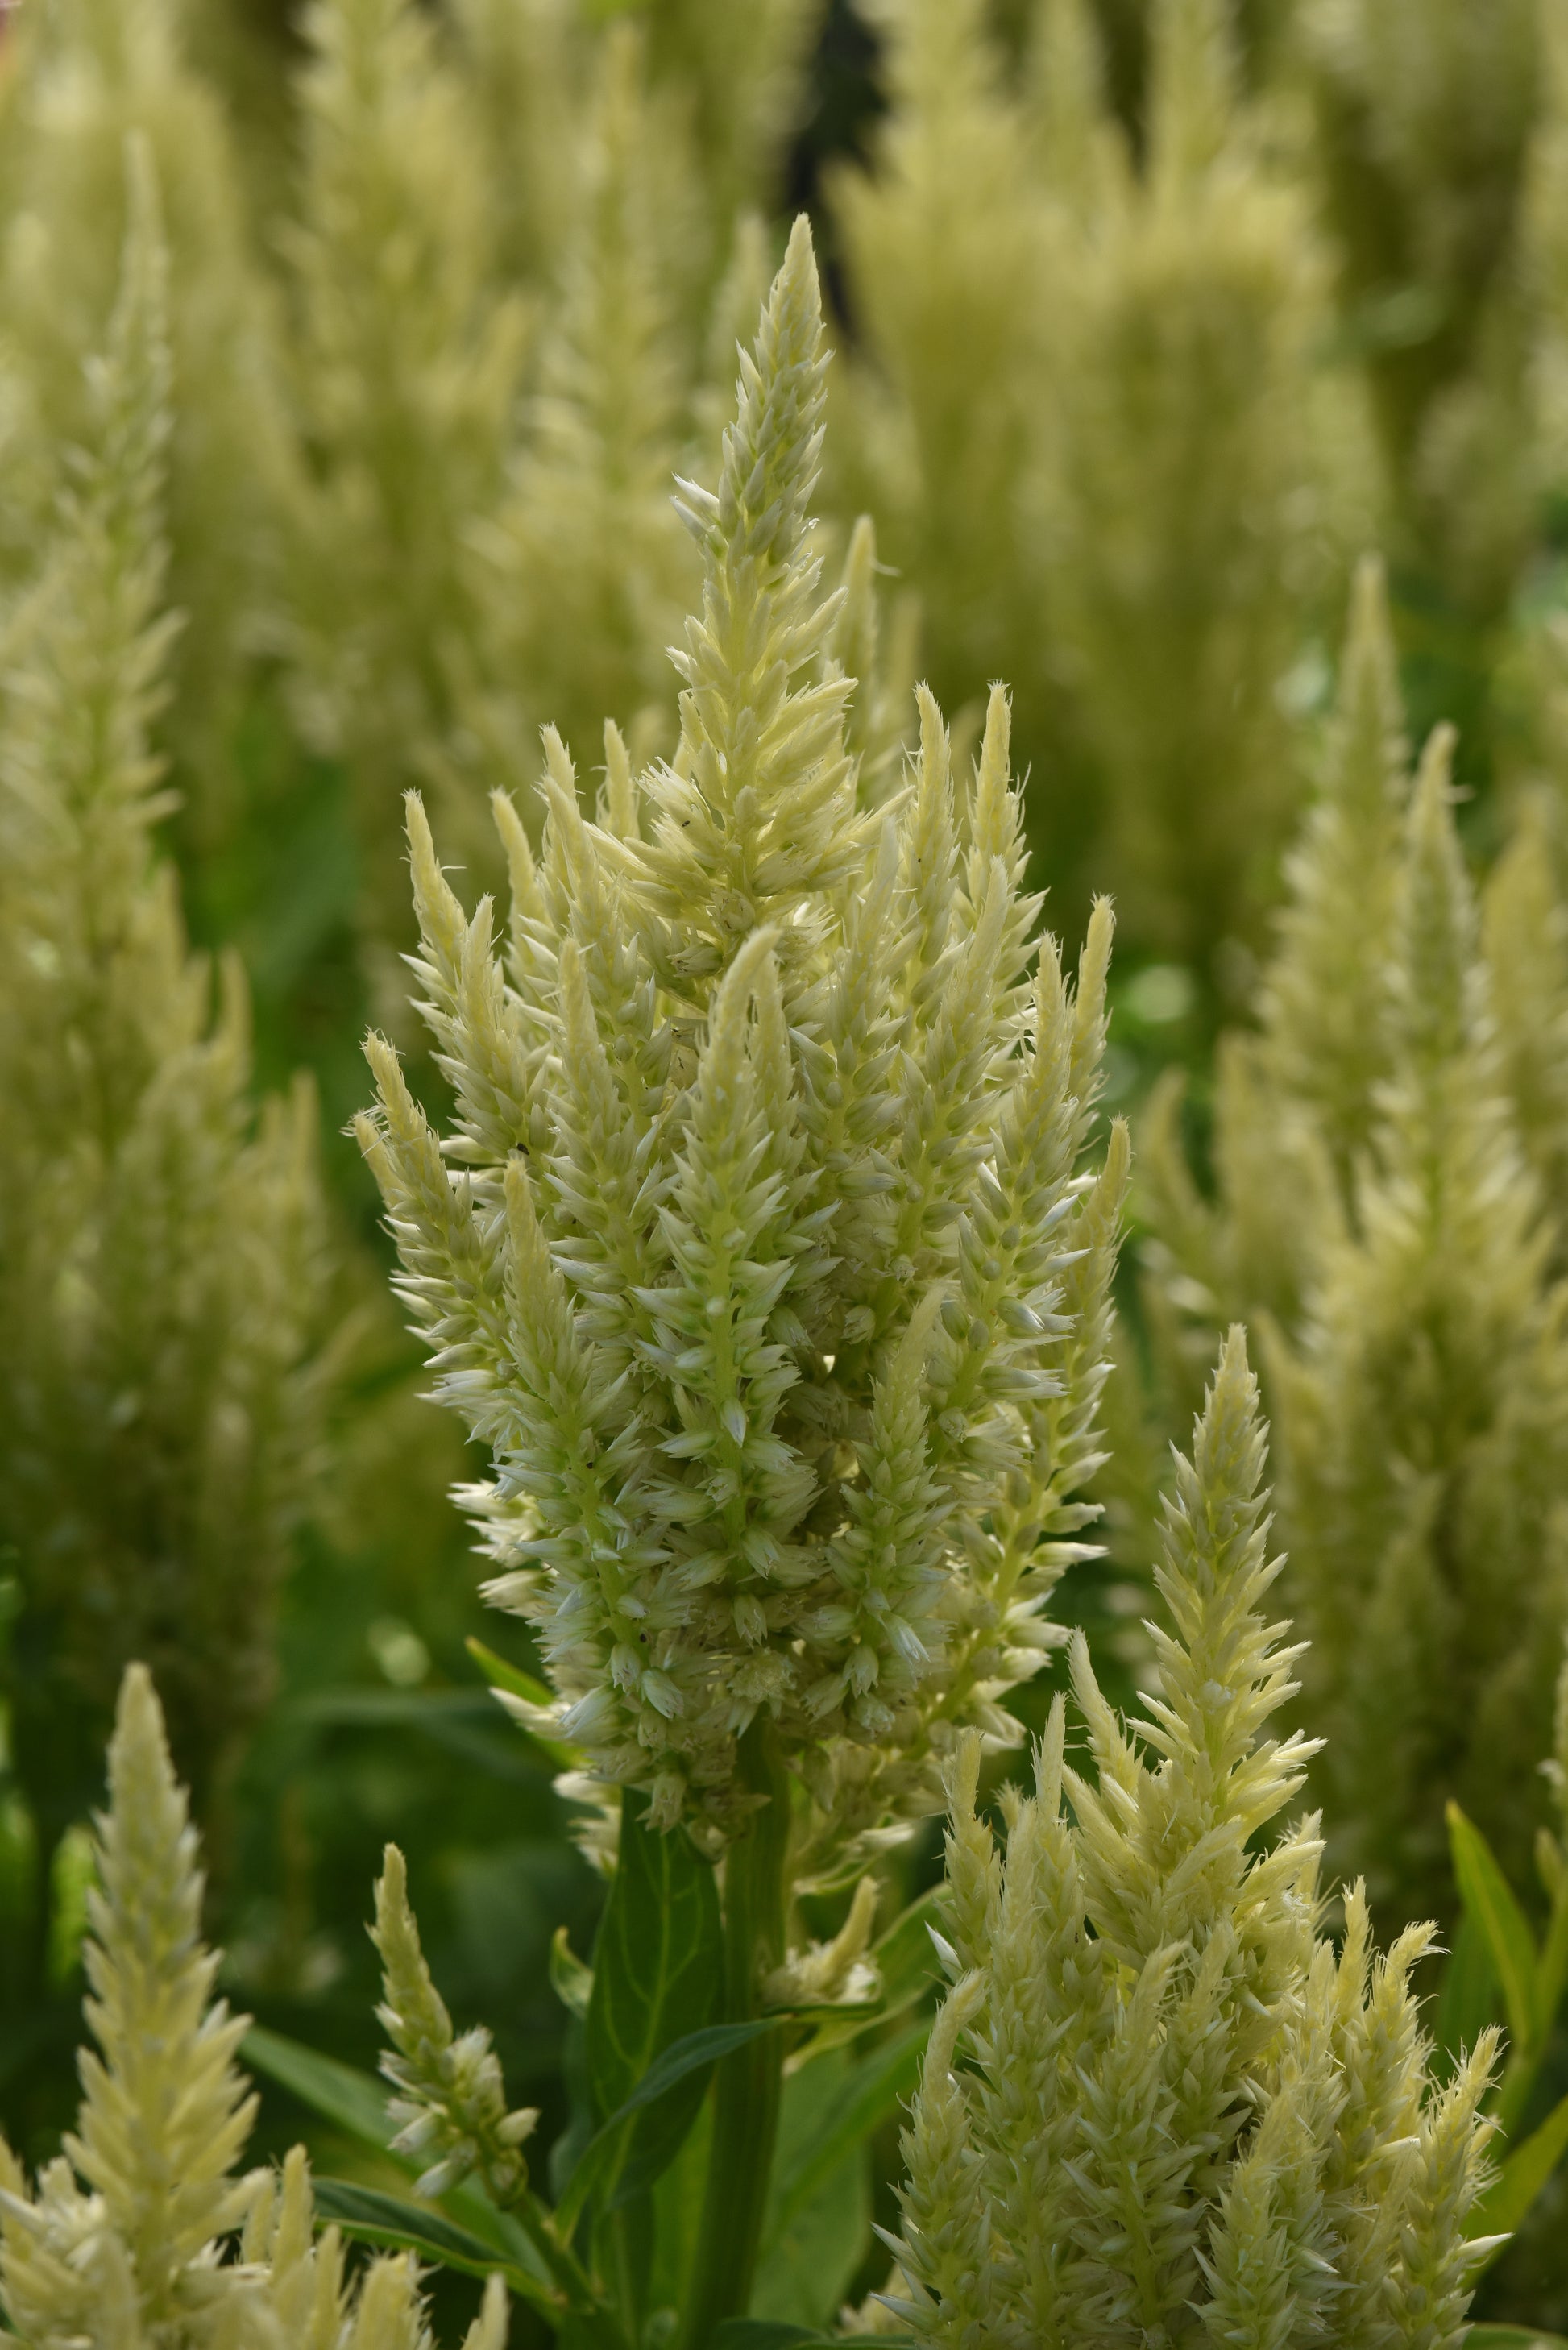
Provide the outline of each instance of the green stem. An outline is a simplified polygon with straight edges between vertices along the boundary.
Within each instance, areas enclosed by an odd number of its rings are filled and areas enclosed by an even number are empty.
[[[784,2033],[765,2033],[722,2061],[716,2068],[711,2148],[684,2350],[705,2350],[721,2322],[747,2314],[766,2209],[778,2122]],[[761,1983],[784,1955],[789,1799],[787,1780],[775,1752],[771,1723],[759,1720],[740,1742],[737,1774],[746,1789],[767,1798],[730,1847],[725,1865],[725,2021],[744,2022],[761,2013]]]

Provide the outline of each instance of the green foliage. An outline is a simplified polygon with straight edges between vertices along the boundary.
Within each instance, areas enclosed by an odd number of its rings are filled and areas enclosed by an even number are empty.
[[[488,902],[468,919],[443,879],[418,803],[410,825],[427,1014],[457,1100],[455,1181],[388,1047],[372,1045],[381,1108],[360,1130],[387,1201],[411,1305],[438,1354],[441,1392],[495,1450],[500,1477],[481,1508],[504,1573],[490,1593],[536,1623],[560,1701],[547,1726],[582,1749],[600,1781],[646,1789],[656,1825],[687,1815],[728,1837],[755,1806],[737,1773],[737,1742],[768,1720],[811,1802],[794,1874],[841,1869],[865,1839],[931,1808],[939,1758],[964,1720],[1013,1739],[1000,1697],[1033,1671],[1049,1639],[1040,1613],[1091,1512],[1074,1493],[1089,1471],[1126,1146],[1087,1186],[1076,1172],[1096,1087],[1109,920],[1097,916],[1075,995],[1048,941],[1035,953],[1000,691],[970,787],[955,793],[948,736],[929,697],[913,787],[869,806],[843,733],[850,693],[805,517],[819,459],[824,361],[811,242],[798,226],[743,371],[716,495],[684,484],[684,509],[707,565],[701,617],[688,623],[677,759],[635,778],[613,735],[601,823],[586,823],[560,739],[546,733],[546,847],[536,867],[511,806],[496,804],[514,872],[510,948],[496,961]]]
[[[146,1656],[164,1679],[181,1761],[205,1807],[272,1694],[275,1604],[321,1439],[322,1367],[317,1357],[324,1243],[309,1088],[251,1115],[245,986],[232,957],[223,963],[216,1013],[210,968],[187,950],[172,873],[154,854],[151,829],[166,808],[150,730],[164,698],[172,623],[164,607],[163,461],[170,434],[164,257],[149,147],[130,149],[132,203],[121,289],[105,353],[90,371],[91,430],[63,488],[41,574],[11,619],[0,725],[0,1288],[7,1330],[0,1444],[0,1522],[21,1590],[5,1662],[18,1774],[40,1833],[40,1865],[90,1798],[119,1677],[130,1655]]]
[[[1300,1656],[1262,1612],[1281,1565],[1265,1549],[1264,1435],[1241,1331],[1231,1332],[1166,1514],[1158,1583],[1175,1629],[1156,1634],[1161,1690],[1137,1727],[1150,1761],[1105,1701],[1081,1641],[1073,1671],[1098,1784],[1064,1762],[1065,1700],[1055,1699],[1030,1797],[1009,1791],[1005,1861],[975,1809],[978,1749],[967,1742],[954,1768],[949,1857],[951,1991],[937,2021],[906,2143],[909,2169],[898,2258],[909,2290],[896,2306],[921,2339],[1054,2342],[1216,2338],[1261,2343],[1459,2343],[1482,2240],[1467,2240],[1467,2220],[1489,2174],[1478,2107],[1496,2055],[1488,2032],[1446,2088],[1431,2082],[1409,1978],[1435,1929],[1410,1928],[1385,1958],[1373,1950],[1362,1889],[1348,1894],[1342,1949],[1320,1931],[1315,1820],[1259,1840],[1301,1787],[1313,1741],[1265,1734]]]

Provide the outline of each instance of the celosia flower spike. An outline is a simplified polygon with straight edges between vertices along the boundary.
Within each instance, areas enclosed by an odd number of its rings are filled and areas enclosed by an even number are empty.
[[[607,1783],[641,1786],[659,1825],[685,1816],[717,1844],[746,1813],[735,1745],[762,1721],[815,1801],[800,1808],[796,1873],[836,1870],[935,1802],[941,1759],[961,1722],[1016,1737],[1000,1700],[1053,1641],[1041,1613],[1084,1528],[1127,1155],[1118,1133],[1100,1176],[1080,1173],[1098,1089],[1110,916],[1096,910],[1075,988],[1034,926],[1005,693],[994,691],[973,773],[960,776],[935,700],[919,694],[919,753],[904,788],[865,788],[845,727],[857,686],[844,656],[867,639],[863,537],[846,593],[824,593],[808,515],[821,452],[825,354],[814,254],[802,222],[766,302],[712,494],[683,484],[680,499],[705,555],[702,613],[687,627],[677,756],[638,774],[609,735],[601,825],[587,820],[560,738],[545,733],[545,837],[536,864],[512,810],[500,809],[514,884],[507,955],[497,961],[487,908],[466,919],[441,878],[420,813],[411,825],[427,1013],[460,1105],[450,1147],[429,1133],[384,1045],[372,1045],[382,1102],[361,1128],[400,1246],[404,1290],[436,1356],[441,1389],[496,1453],[497,1480],[483,1510],[501,1569],[488,1595],[533,1620],[560,1700],[557,1726]]]
[[[1262,1610],[1281,1563],[1267,1556],[1263,1428],[1241,1329],[1231,1332],[1167,1514],[1158,1581],[1174,1628],[1159,1636],[1160,1690],[1144,1724],[1122,1725],[1103,1700],[1081,1641],[1073,1673],[1098,1773],[1096,1787],[1064,1763],[1065,1701],[1054,1700],[1030,1798],[1007,1791],[1005,1857],[975,1814],[979,1742],[966,1734],[950,1773],[949,1892],[954,1983],[934,2028],[905,2144],[904,2293],[890,2304],[922,2341],[1076,2345],[1199,2337],[1297,2350],[1320,2338],[1457,2345],[1483,2241],[1466,2241],[1490,2126],[1477,2116],[1495,2061],[1498,2035],[1488,2031],[1446,2086],[1432,2082],[1407,1977],[1432,1929],[1407,1935],[1386,1960],[1370,1961],[1364,1896],[1351,1892],[1343,1951],[1319,1933],[1315,1822],[1303,1823],[1271,1846],[1258,1837],[1297,1792],[1313,1742],[1265,1734],[1299,1654]]]

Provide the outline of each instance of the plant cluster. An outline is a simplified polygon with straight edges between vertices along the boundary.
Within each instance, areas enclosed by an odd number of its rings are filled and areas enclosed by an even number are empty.
[[[965,2343],[1458,2344],[1469,2311],[1568,2324],[1556,2166],[1568,2147],[1563,1634],[1568,1627],[1568,630],[1561,583],[1568,48],[1547,0],[0,0],[0,2315],[34,2345],[431,2342],[621,2350],[782,2350],[832,2329]],[[1281,1561],[1272,1559],[1246,1322],[1277,1440]],[[80,1970],[94,2043],[63,2142]],[[227,2018],[206,1933],[259,2024]]]
[[[1350,1864],[1366,1872],[1376,1903],[1402,1923],[1448,1901],[1444,1803],[1457,1798],[1522,1874],[1533,1825],[1517,1794],[1549,1741],[1556,1659],[1568,1613],[1561,1431],[1568,1391],[1568,1343],[1549,1200],[1530,1159],[1549,1166],[1550,1116],[1534,1103],[1526,1055],[1549,1049],[1555,907],[1508,921],[1503,910],[1521,894],[1523,843],[1499,872],[1490,931],[1507,927],[1502,1014],[1494,1017],[1475,900],[1453,827],[1450,732],[1437,730],[1409,778],[1380,574],[1368,566],[1360,580],[1323,785],[1293,859],[1276,956],[1262,976],[1258,1032],[1229,1040],[1215,1098],[1215,1199],[1202,1199],[1187,1170],[1171,1087],[1149,1140],[1151,1304],[1173,1386],[1187,1386],[1222,1316],[1241,1312],[1268,1329],[1271,1386],[1284,1461],[1282,1509],[1295,1608],[1314,1644],[1305,1669],[1313,1719],[1329,1736],[1322,1788]],[[1539,862],[1531,889],[1551,892],[1550,870]]]

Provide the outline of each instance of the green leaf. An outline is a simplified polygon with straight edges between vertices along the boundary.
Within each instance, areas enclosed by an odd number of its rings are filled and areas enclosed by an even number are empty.
[[[1522,2326],[1482,2324],[1469,2326],[1465,2334],[1465,2350],[1568,2350],[1568,2338]]]
[[[385,2151],[397,2131],[387,2112],[388,2089],[373,2076],[254,2023],[244,2037],[241,2051],[244,2060],[256,2071],[282,2085],[320,2115],[352,2136]]]
[[[494,1704],[480,1690],[411,1690],[350,1688],[317,1691],[296,1700],[289,1709],[293,1720],[318,1728],[413,1729],[486,1775],[517,1784],[536,1783],[536,1771],[560,1767],[543,1753],[518,1752],[516,1743],[496,1721]]]
[[[491,2245],[433,2210],[350,2181],[327,2177],[314,2181],[317,2210],[321,2218],[336,2222],[345,2234],[366,2243],[413,2251],[419,2257],[482,2278],[499,2272],[513,2292],[558,2319],[566,2306],[563,2299],[521,2264],[501,2258]]]
[[[916,2089],[930,2026],[919,2022],[887,2043],[847,2073],[830,2103],[819,2116],[802,2158],[780,2177],[769,2232],[782,2234],[809,2205],[845,2161],[884,2123],[892,2117]]]
[[[784,2322],[748,2318],[724,2320],[712,2334],[712,2350],[796,2350],[796,2345],[824,2342],[831,2338],[808,2327]]]
[[[840,2139],[826,2169],[812,2160],[816,2148],[829,2134],[847,2082],[857,2070],[846,2050],[826,2061],[792,2073],[784,2082],[774,2168],[749,2310],[757,2318],[830,2330],[851,2282],[865,2259],[872,2214],[869,2169],[863,2138]]]
[[[1461,1915],[1441,1977],[1437,2009],[1435,2033],[1438,2045],[1453,2064],[1474,2045],[1481,2031],[1495,2020],[1500,1983],[1487,1933],[1477,1917],[1467,1908]]]
[[[503,1691],[524,1700],[531,1705],[546,1706],[555,1702],[553,1692],[536,1679],[516,1667],[471,1635],[464,1642],[468,1651],[492,1685],[493,1691]],[[567,1742],[548,1738],[509,1715],[521,1737],[554,1772],[577,1770],[583,1763],[582,1752]]]
[[[1515,2232],[1568,2147],[1568,2096],[1563,2097],[1539,2127],[1511,2152],[1495,2178],[1473,2206],[1466,2235],[1473,2237]]]
[[[1527,2052],[1536,2042],[1536,1950],[1530,1927],[1484,1836],[1468,1819],[1455,1802],[1446,1807],[1456,1880],[1466,1909],[1481,1926],[1502,1991],[1506,2012],[1516,2052]]]
[[[568,2240],[589,2194],[596,2191],[618,2157],[620,2132],[627,2121],[644,2106],[650,2106],[691,2076],[701,2074],[703,2086],[713,2064],[733,2050],[794,2019],[781,2014],[732,2023],[710,2025],[665,2050],[624,2104],[605,2124],[587,2147],[558,2202],[556,2223],[564,2241]],[[677,2138],[670,2147],[670,2159],[680,2143]]]
[[[587,2007],[585,2046],[590,2090],[598,2117],[624,2113],[618,2150],[603,2160],[598,2192],[607,2197],[649,2187],[672,2158],[693,2120],[707,2085],[701,2071],[684,2073],[667,2093],[633,2108],[628,2101],[663,2053],[710,2025],[717,2012],[723,1970],[723,1930],[713,1867],[699,1856],[683,1829],[662,1833],[648,1826],[646,1799],[628,1790],[624,1799],[617,1871],[596,1941],[591,1997]]]

